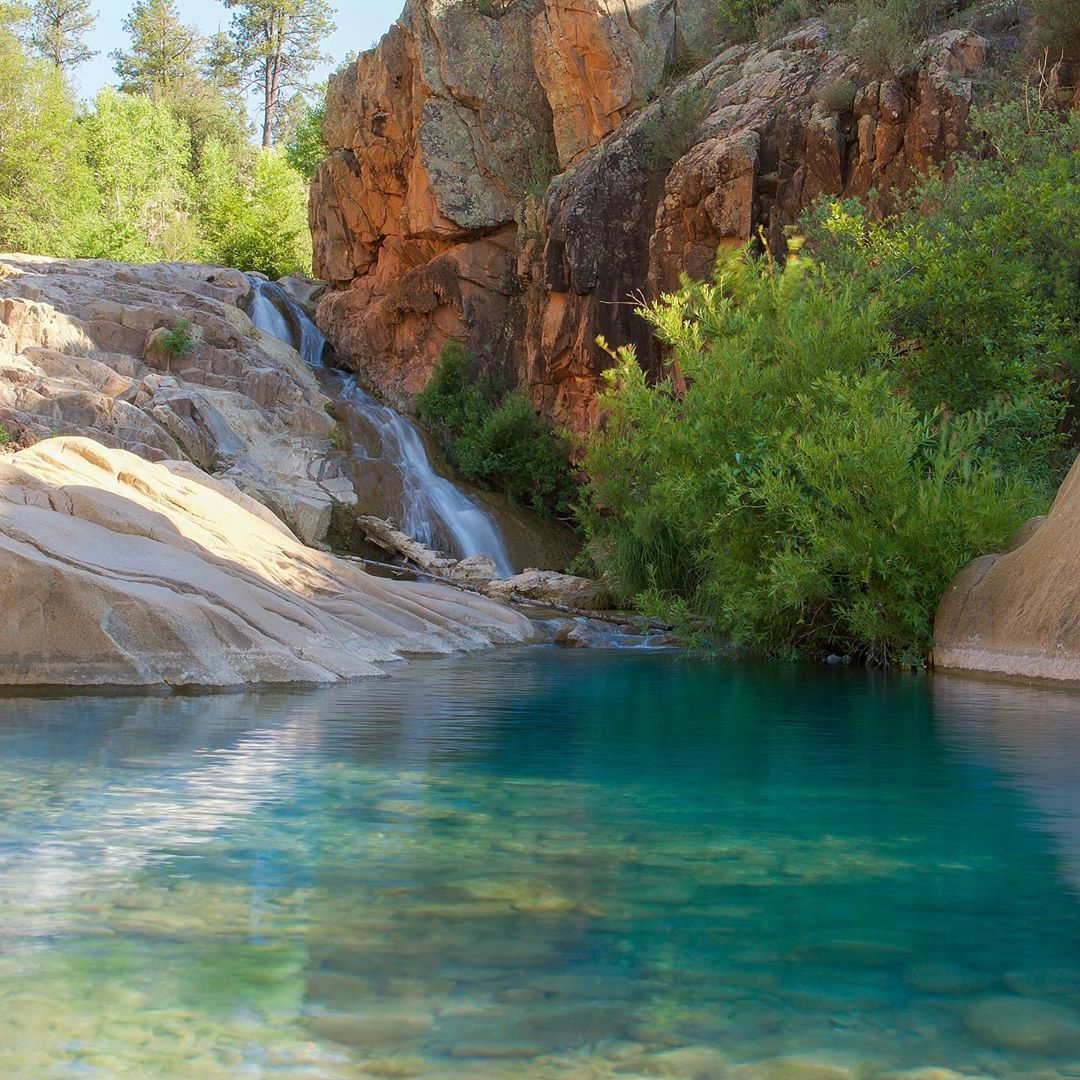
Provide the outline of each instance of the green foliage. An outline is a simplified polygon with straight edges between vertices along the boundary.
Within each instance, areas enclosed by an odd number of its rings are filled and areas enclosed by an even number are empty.
[[[90,173],[85,163],[85,138],[77,122],[74,103],[60,73],[51,63],[26,56],[14,36],[0,29],[0,231],[0,249],[63,256],[78,254],[80,243],[94,213],[97,202]]]
[[[527,175],[524,187],[524,195],[539,204],[543,202],[552,181],[558,170],[558,163],[556,157],[548,147],[531,148],[527,162]]]
[[[304,95],[298,92],[290,98],[284,111],[285,119],[277,143],[283,146],[289,164],[308,181],[312,179],[319,165],[328,156],[329,150],[323,136],[322,126],[325,113],[325,86],[320,89],[318,99],[313,103]]]
[[[162,339],[162,345],[167,354],[174,358],[180,359],[190,354],[194,347],[195,340],[192,332],[194,323],[187,319],[179,319],[174,321]]]
[[[262,146],[270,147],[278,113],[287,91],[310,91],[309,76],[317,64],[326,59],[320,50],[321,43],[335,28],[332,18],[333,9],[327,0],[225,0],[225,5],[234,12],[230,29],[231,52],[219,57],[218,66],[232,67],[238,87],[247,90],[258,90],[262,99]]]
[[[50,62],[58,69],[65,69],[77,66],[91,59],[97,53],[86,44],[85,37],[94,27],[97,18],[91,10],[90,0],[37,0],[32,9],[29,43],[40,56]]]
[[[650,613],[692,612],[728,638],[776,653],[851,653],[873,663],[916,662],[928,649],[933,608],[948,581],[972,556],[1000,547],[1027,516],[1044,509],[1049,490],[1023,474],[1008,477],[986,447],[987,436],[1009,412],[1009,404],[953,416],[921,409],[903,395],[886,304],[795,253],[783,268],[743,253],[722,257],[714,284],[691,284],[642,312],[669,347],[687,388],[681,393],[670,378],[651,386],[628,350],[620,350],[602,404],[608,420],[587,442],[584,466],[591,479],[583,518],[593,559],[629,599]]]
[[[127,95],[107,87],[98,94],[93,111],[83,120],[87,158],[100,198],[99,221],[85,241],[81,255],[133,261],[192,258],[197,252],[197,228],[188,215],[190,143],[188,131],[164,101],[144,95]]]
[[[897,364],[913,403],[925,410],[943,405],[953,412],[984,408],[1003,398],[1018,403],[1012,424],[998,424],[994,434],[998,452],[1009,467],[1055,476],[1066,390],[1080,375],[1076,342],[1080,336],[1080,116],[1039,111],[1033,103],[1017,99],[977,118],[990,156],[962,160],[951,183],[929,178],[915,196],[910,209],[887,221],[872,221],[858,204],[827,203],[817,209],[810,229],[819,254],[835,272],[851,277],[866,292],[884,297],[890,308],[890,325],[902,348]]]
[[[566,514],[573,494],[566,441],[538,417],[526,395],[521,390],[499,395],[489,383],[475,381],[469,376],[470,358],[458,342],[449,341],[429,382],[416,401],[420,419],[438,437],[455,466],[466,479],[504,492],[514,499],[548,514]]]
[[[130,94],[175,92],[196,81],[205,41],[196,28],[182,23],[174,0],[136,0],[123,25],[131,40],[130,49],[111,52],[122,91]]]
[[[213,210],[212,217],[220,222],[221,234],[213,249],[216,262],[244,270],[258,270],[273,278],[311,269],[311,243],[307,220],[307,188],[303,177],[293,169],[282,152],[275,149],[264,149],[258,155],[247,191],[228,190],[223,203]]]
[[[1035,43],[1038,48],[1047,52],[1051,60],[1080,61],[1080,6],[1073,0],[1033,0],[1031,7],[1036,23]]]
[[[671,166],[694,145],[699,130],[709,113],[710,97],[703,83],[695,82],[678,88],[654,107],[650,116],[643,122],[641,130],[646,140],[645,162],[650,168]]]
[[[856,95],[856,86],[849,80],[840,79],[829,83],[820,93],[817,100],[829,113],[838,114],[850,112],[853,108]]]
[[[10,433],[4,425],[0,424],[0,446],[9,445],[14,440]]]
[[[332,448],[336,451],[343,453],[347,452],[349,448],[348,440],[340,425],[335,423],[330,432],[329,439]]]

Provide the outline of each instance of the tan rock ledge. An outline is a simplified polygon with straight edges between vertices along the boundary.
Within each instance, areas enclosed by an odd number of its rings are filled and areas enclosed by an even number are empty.
[[[278,519],[228,481],[212,478],[187,462],[152,462],[79,436],[50,439],[0,460],[0,686],[239,687],[250,683],[322,682],[381,674],[380,665],[410,654],[446,653],[532,639],[534,631],[527,619],[502,604],[435,584],[389,581],[368,575],[350,563],[303,545]]]

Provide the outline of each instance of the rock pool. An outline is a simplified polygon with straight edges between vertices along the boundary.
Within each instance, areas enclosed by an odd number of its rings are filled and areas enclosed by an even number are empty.
[[[948,678],[882,677],[855,671],[706,663],[666,654],[521,649],[416,663],[385,680],[316,691],[227,696],[0,698],[0,1075],[7,1077],[382,1077],[477,1078],[724,1077],[733,1080],[848,1080],[911,1071],[912,1080],[948,1080],[949,1072],[996,1077],[1077,1076],[1080,1063],[1080,694]]]

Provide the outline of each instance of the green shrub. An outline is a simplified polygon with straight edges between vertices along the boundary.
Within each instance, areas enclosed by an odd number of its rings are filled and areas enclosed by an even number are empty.
[[[584,465],[590,480],[583,519],[593,559],[628,600],[661,617],[693,613],[725,637],[775,653],[851,653],[873,663],[918,662],[929,649],[933,609],[948,580],[973,556],[1001,547],[1025,518],[1044,509],[1050,490],[1025,475],[1006,476],[985,446],[987,434],[1011,411],[1008,403],[962,415],[921,409],[901,393],[888,307],[796,253],[783,269],[742,253],[721,258],[714,284],[692,283],[642,312],[671,350],[687,386],[680,394],[670,379],[651,385],[628,350],[619,350],[602,403],[608,422],[587,441]]]
[[[1080,61],[1080,7],[1075,0],[1033,0],[1031,7],[1036,23],[1035,43],[1038,48],[1047,52],[1052,60]]]
[[[13,440],[13,438],[5,426],[0,425],[0,446],[4,446],[10,444]]]
[[[182,318],[174,321],[171,326],[162,338],[162,345],[167,354],[178,359],[190,354],[194,347],[193,324],[190,320]]]
[[[489,382],[470,379],[470,358],[458,341],[449,341],[433,374],[416,403],[421,421],[436,435],[463,478],[504,493],[542,513],[566,515],[574,492],[565,440],[537,416],[527,396],[520,390],[499,395]]]
[[[643,123],[641,129],[646,141],[645,163],[649,168],[670,167],[694,145],[699,130],[709,113],[711,101],[707,88],[701,81],[677,89],[655,106],[652,113]]]
[[[989,440],[1004,467],[1056,481],[1063,464],[1061,446],[1067,388],[1080,374],[1080,190],[1080,117],[1039,111],[1034,103],[1018,100],[975,118],[990,156],[959,160],[951,183],[932,177],[916,192],[910,208],[885,221],[873,221],[858,204],[829,202],[816,209],[809,228],[818,256],[836,273],[852,278],[866,293],[881,296],[890,309],[889,325],[902,348],[896,362],[911,400],[924,411],[943,405],[953,412],[985,408],[1003,398],[1015,403],[1011,422],[999,422]],[[1076,431],[1065,431],[1075,445]]]
[[[849,80],[840,79],[831,82],[822,89],[817,98],[818,102],[831,114],[839,114],[850,112],[853,108],[857,92],[855,85]]]

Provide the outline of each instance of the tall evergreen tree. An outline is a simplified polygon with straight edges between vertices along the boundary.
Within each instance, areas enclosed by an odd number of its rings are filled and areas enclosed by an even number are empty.
[[[137,0],[123,24],[131,39],[129,51],[116,51],[109,55],[115,60],[115,70],[121,81],[120,90],[129,93],[148,93],[159,94],[173,92],[197,79],[205,40],[196,28],[182,24],[174,0]]]
[[[63,70],[82,64],[98,54],[87,45],[85,38],[95,24],[96,16],[90,9],[90,0],[37,0],[32,9],[29,42],[36,52],[49,61],[58,69]]]
[[[324,57],[320,50],[321,41],[334,30],[329,3],[325,0],[225,0],[226,5],[234,10],[230,35],[233,47],[232,62],[239,84],[245,89],[257,89],[262,98],[262,143],[265,148],[272,144],[277,114],[284,92],[293,90],[310,91],[309,77],[313,69]]]

